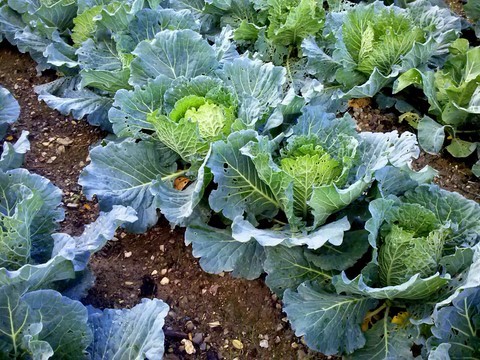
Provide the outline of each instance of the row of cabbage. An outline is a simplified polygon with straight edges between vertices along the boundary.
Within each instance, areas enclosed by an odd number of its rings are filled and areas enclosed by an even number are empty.
[[[137,220],[135,212],[132,208],[116,206],[109,212],[101,213],[96,221],[86,227],[82,235],[74,237],[64,233],[56,233],[59,223],[65,218],[62,206],[62,192],[47,179],[21,168],[25,154],[29,150],[28,133],[24,131],[14,145],[5,141],[0,161],[0,187],[2,194],[0,202],[0,359],[105,359],[136,358],[163,359],[164,337],[162,327],[169,307],[161,301],[144,299],[140,304],[131,309],[111,309],[99,310],[78,301],[94,283],[95,278],[88,268],[90,255],[102,248],[114,235],[119,225]],[[2,139],[8,127],[18,117],[20,110],[17,102],[5,88],[0,87],[0,125]]]
[[[338,117],[350,98],[375,96],[378,103],[415,114],[415,109],[400,97],[386,96],[412,85],[422,86],[442,127],[427,117],[418,122],[420,142],[427,149],[440,150],[448,131],[453,136],[448,150],[452,153],[467,148],[475,151],[476,143],[458,139],[456,135],[475,128],[478,69],[477,48],[470,49],[466,39],[457,39],[464,23],[445,8],[426,0],[410,3],[404,8],[386,6],[378,1],[368,5],[329,1],[327,14],[318,1],[226,1],[114,2],[69,1],[53,3],[10,1],[0,9],[0,28],[8,40],[36,58],[40,69],[51,67],[68,76],[37,88],[40,98],[52,107],[99,125],[115,134],[90,151],[91,163],[83,172],[79,181],[88,197],[96,195],[104,212],[120,205],[135,208],[138,219],[124,226],[132,232],[144,232],[158,221],[158,210],[174,225],[187,226],[186,239],[204,270],[213,273],[232,271],[233,275],[253,279],[267,272],[266,284],[284,300],[285,310],[298,335],[304,335],[309,346],[326,354],[347,354],[355,358],[469,357],[478,354],[479,270],[479,204],[429,184],[436,172],[429,168],[414,172],[410,162],[419,155],[416,137],[410,133],[357,133],[355,123],[348,114]],[[32,34],[44,40],[30,44]],[[461,118],[451,115],[452,111],[465,115]]]
[[[466,39],[454,42],[462,29],[471,28],[479,34],[480,10],[476,1],[468,0],[465,10],[473,25],[452,14],[443,4],[442,0],[395,1],[401,7],[386,7],[379,0],[368,6],[337,0],[328,0],[326,12],[321,1],[311,0],[254,1],[242,0],[149,1],[143,0],[124,2],[117,1],[65,0],[57,2],[2,0],[5,4],[0,9],[0,29],[5,37],[22,51],[28,51],[38,63],[38,69],[54,68],[67,75],[81,75],[39,89],[40,94],[51,106],[80,118],[87,115],[91,123],[112,130],[107,114],[117,90],[143,86],[142,63],[134,62],[132,75],[130,63],[143,48],[136,46],[142,41],[151,41],[159,31],[167,29],[191,29],[216,42],[217,56],[228,56],[229,38],[233,38],[240,53],[249,52],[253,57],[286,67],[288,85],[308,99],[314,98],[329,111],[345,110],[349,98],[373,97],[382,108],[396,107],[418,131],[420,145],[429,153],[439,153],[444,146],[451,155],[462,158],[475,157],[477,152],[480,105],[478,47],[470,47]],[[430,106],[428,110],[404,100],[419,96],[410,85],[421,87]],[[478,161],[472,169],[478,175]],[[428,112],[430,116],[424,116],[422,111]]]

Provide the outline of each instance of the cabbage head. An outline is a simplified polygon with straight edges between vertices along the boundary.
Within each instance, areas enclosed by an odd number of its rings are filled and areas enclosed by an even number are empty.
[[[175,90],[175,86],[171,92],[166,94],[166,109],[170,106],[171,110],[164,116],[159,110],[152,113],[146,118],[154,126],[157,137],[162,143],[175,152],[186,162],[193,163],[204,159],[210,147],[210,143],[223,138],[229,134],[236,118],[237,102],[226,88],[221,84],[220,80],[201,76],[184,83]]]

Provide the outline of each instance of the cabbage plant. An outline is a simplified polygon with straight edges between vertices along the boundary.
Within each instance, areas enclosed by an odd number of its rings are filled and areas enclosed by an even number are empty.
[[[117,90],[131,89],[136,82],[131,75],[131,64],[136,57],[135,50],[136,46],[143,41],[152,41],[157,33],[163,30],[198,29],[198,24],[188,10],[176,12],[171,9],[159,7],[158,4],[141,1],[122,1],[105,4],[91,4],[87,1],[79,1],[77,14],[71,27],[71,44],[68,49],[68,53],[56,51],[51,53],[47,60],[53,65],[73,68],[67,76],[36,87],[39,98],[65,115],[72,113],[77,120],[86,116],[90,124],[99,126],[108,131],[113,130],[107,116]]]
[[[231,31],[227,29],[221,37],[225,40],[221,48],[217,44],[211,45],[197,33],[190,30],[165,30],[158,33],[153,41],[140,42],[134,52],[136,57],[131,64],[131,81],[136,87],[132,90],[118,90],[109,116],[115,135],[128,138],[123,141],[115,141],[91,150],[92,163],[81,174],[80,183],[88,197],[97,195],[102,209],[107,211],[114,205],[131,206],[137,210],[139,220],[127,228],[132,231],[142,232],[157,222],[159,208],[172,224],[185,224],[194,214],[206,188],[212,178],[206,164],[210,154],[210,143],[225,138],[232,132],[246,128],[262,130],[279,125],[282,121],[282,113],[273,110],[284,101],[282,87],[285,82],[285,69],[239,56],[230,42]]]
[[[261,136],[250,130],[235,132],[225,140],[215,142],[212,146],[212,153],[207,163],[218,187],[210,193],[209,204],[211,209],[222,216],[227,226],[226,230],[199,223],[189,226],[186,233],[186,243],[192,243],[194,256],[201,257],[200,263],[206,271],[217,273],[223,271],[240,271],[248,259],[242,254],[255,250],[257,258],[255,268],[256,277],[262,273],[265,253],[274,255],[278,249],[284,249],[306,245],[310,249],[318,249],[324,246],[341,246],[344,234],[351,226],[347,216],[337,213],[362,196],[374,182],[376,172],[388,166],[402,168],[408,165],[414,157],[419,156],[414,135],[406,132],[400,136],[396,133],[357,133],[355,123],[348,114],[338,120],[334,114],[324,113],[319,107],[307,106],[287,136],[281,135],[272,139],[267,136]],[[217,247],[217,252],[208,251],[212,247]],[[237,254],[233,259],[231,253]]]
[[[424,71],[414,68],[401,75],[395,83],[394,92],[398,92],[413,84],[422,88],[430,105],[429,112],[438,121],[426,116],[418,122],[418,135],[420,144],[428,153],[439,153],[443,147],[447,137],[451,140],[445,149],[453,156],[463,158],[469,156],[477,150],[478,133],[480,129],[480,47],[470,48],[467,39],[457,39],[450,48],[450,54],[443,68],[436,71]],[[479,162],[473,169],[478,177],[479,173]]]
[[[393,195],[373,200],[369,206],[371,217],[365,224],[371,249],[371,261],[366,263],[364,258],[352,267],[332,276],[330,283],[326,285],[312,278],[295,289],[287,289],[284,295],[285,310],[298,336],[304,335],[309,346],[326,354],[343,354],[350,358],[388,358],[394,355],[411,360],[421,353],[425,356],[438,340],[432,339],[429,346],[425,347],[426,331],[434,321],[444,328],[440,314],[446,310],[439,309],[453,301],[456,305],[463,294],[480,285],[477,274],[480,256],[479,239],[480,214],[478,204],[459,195],[441,189],[434,185],[421,185],[398,197]],[[464,354],[475,354],[473,342],[473,348],[465,350]],[[441,339],[443,335],[434,328],[432,332]],[[322,260],[317,259],[316,265],[322,269]]]
[[[395,6],[385,6],[380,0],[368,5],[362,3],[336,12],[330,12],[326,19],[322,38],[317,41],[313,38],[306,39],[302,45],[303,53],[308,58],[307,70],[336,96],[351,98],[372,97],[384,87],[389,85],[402,73],[413,67],[426,66],[430,63],[438,64],[446,50],[446,46],[456,39],[461,29],[460,20],[447,9],[434,6],[427,0],[418,0],[403,9]]]

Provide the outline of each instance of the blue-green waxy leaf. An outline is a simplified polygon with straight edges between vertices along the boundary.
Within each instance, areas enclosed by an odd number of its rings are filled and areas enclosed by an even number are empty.
[[[417,173],[408,166],[401,168],[397,168],[392,166],[388,166],[382,169],[381,169],[375,173],[375,177],[378,183],[378,188],[382,196],[386,197],[389,195],[394,195],[398,196],[409,190],[413,189],[419,185],[425,183],[429,183],[433,181],[434,177],[438,175],[438,171],[429,166],[426,166]]]
[[[83,186],[83,190],[87,197],[97,196],[101,209],[107,211],[111,209],[113,205],[119,205],[130,206],[137,211],[138,219],[135,223],[125,226],[131,232],[144,232],[149,227],[155,224],[158,218],[156,197],[150,191],[153,181],[159,177],[165,180],[175,176],[177,156],[157,142],[143,141],[136,143],[134,139],[127,139],[119,143],[111,142],[104,146],[98,146],[90,151],[90,156],[92,161],[90,165],[85,168],[80,177],[79,184]]]
[[[431,154],[438,154],[441,150],[443,146],[445,139],[445,129],[446,127],[439,124],[432,119],[426,116],[418,123],[418,137],[420,146],[427,152]]]
[[[172,9],[159,9],[155,10],[149,9],[142,9],[135,15],[135,19],[129,24],[129,33],[136,44],[144,40],[153,40],[158,32],[165,30],[175,30],[184,29],[199,30],[199,26],[195,21],[193,16],[189,10],[182,10],[176,11]]]
[[[218,68],[219,65],[213,48],[197,33],[191,30],[165,30],[157,34],[154,40],[141,42],[132,53],[136,56],[130,65],[132,75],[130,79],[130,84],[142,86],[146,84],[149,79],[154,79],[160,75],[173,79],[183,76],[189,78],[201,75],[208,75]]]
[[[0,240],[0,267],[16,270],[23,265],[29,263],[31,259],[32,240],[30,234],[30,228],[42,205],[42,199],[31,191],[28,187],[20,185],[16,188],[10,188],[10,198],[14,199],[12,210],[8,209],[8,203],[10,199],[4,199],[8,202],[5,208],[9,210],[2,214],[1,221],[2,230]]]
[[[345,231],[350,230],[350,224],[347,217],[329,223],[319,227],[309,232],[301,233],[294,232],[289,229],[258,229],[253,226],[251,222],[244,220],[242,216],[237,216],[234,220],[232,226],[232,235],[236,240],[244,242],[254,239],[263,246],[273,247],[281,244],[288,247],[306,245],[311,249],[318,249],[328,243],[339,246],[342,242]]]
[[[114,205],[111,211],[107,212],[101,212],[99,216],[95,222],[85,226],[83,233],[79,236],[73,237],[67,234],[61,233],[53,234],[54,246],[52,253],[52,257],[61,256],[73,262],[75,271],[82,271],[86,269],[90,255],[102,249],[105,244],[114,237],[115,231],[122,225],[128,223],[134,223],[137,219],[136,213],[133,208]]]
[[[477,358],[480,352],[480,340],[478,336],[480,329],[480,287],[463,290],[453,301],[451,305],[441,308],[434,313],[434,326],[432,329],[433,336],[428,339],[427,346],[430,349],[434,349],[440,352],[439,348],[444,349],[446,353],[444,359],[472,359]],[[449,345],[447,349],[445,345]]]
[[[273,108],[281,102],[282,98],[282,87],[286,80],[286,72],[284,68],[272,65],[271,63],[265,64],[258,60],[252,60],[246,57],[235,58],[232,62],[225,63],[221,75],[227,85],[231,86],[238,103],[245,105],[239,110],[241,114],[249,114],[252,103],[257,105],[258,109],[255,116],[241,116],[242,121],[249,126],[253,126],[258,119],[271,107]]]
[[[86,267],[91,254],[101,249],[105,244],[109,240],[113,237],[116,229],[122,224],[126,222],[134,222],[137,218],[133,209],[120,206],[114,206],[111,212],[105,213],[101,212],[98,218],[93,224],[87,225],[82,235],[75,237],[63,233],[51,235],[50,242],[54,242],[51,258],[46,262],[39,264],[26,264],[17,270],[13,271],[4,268],[0,268],[0,286],[15,284],[25,284],[31,290],[42,288],[51,288],[55,282],[62,280],[74,279],[76,271],[83,271]]]
[[[419,274],[414,275],[407,281],[399,285],[380,287],[369,286],[365,281],[363,275],[359,275],[350,281],[343,271],[342,274],[334,277],[332,281],[338,293],[361,295],[377,299],[396,299],[419,300],[427,298],[449,283],[450,275],[441,275],[437,273],[425,279],[420,278]]]
[[[356,230],[352,231],[347,231],[344,235],[342,244],[337,246],[329,244],[326,244],[317,251],[305,252],[305,257],[315,265],[325,270],[345,270],[356,264],[355,263],[369,250],[368,233],[364,230]]]
[[[343,296],[328,293],[307,282],[299,286],[297,291],[287,290],[284,295],[284,309],[297,336],[304,336],[306,342],[309,347],[326,355],[342,353],[350,353],[364,346],[366,341],[360,327],[363,320],[368,311],[376,307],[378,301],[374,299],[365,297]]]
[[[217,229],[204,224],[191,224],[187,229],[185,235],[185,241],[187,245],[192,244],[193,255],[200,258],[200,264],[203,270],[210,273],[218,274],[224,271],[232,271],[232,276],[250,279],[254,279],[259,277],[263,272],[263,266],[265,255],[263,247],[255,241],[241,242],[234,239],[228,230]]]
[[[92,334],[87,325],[87,310],[80,302],[64,297],[59,293],[53,290],[39,290],[27,293],[28,288],[24,285],[10,285],[0,287],[0,338],[0,348],[4,356],[15,358],[20,358],[26,354],[35,359],[49,358],[54,355],[61,358],[78,359],[83,359],[85,350],[92,339]]]
[[[113,131],[118,137],[125,137],[144,138],[149,136],[142,131],[154,131],[153,125],[147,121],[147,115],[157,110],[162,109],[163,105],[163,96],[171,84],[171,80],[163,76],[160,76],[154,80],[148,82],[144,89],[137,86],[134,90],[129,91],[124,89],[116,92],[113,105],[108,114],[110,122],[112,123]]]
[[[77,77],[64,77],[47,84],[36,86],[35,91],[39,96],[39,100],[45,101],[48,106],[57,110],[64,115],[72,114],[76,119],[81,119],[86,116],[89,123],[96,126],[100,126],[102,129],[111,130],[111,125],[107,117],[109,109],[113,101],[111,98],[99,95],[88,89],[80,89],[81,78]]]
[[[469,200],[457,193],[444,190],[435,185],[429,185],[425,184],[418,187],[414,190],[406,193],[402,201],[414,204],[419,204],[436,214],[437,219],[443,224],[452,223],[451,229],[452,233],[447,238],[447,244],[451,246],[473,246],[478,243],[480,230],[480,205],[473,200]]]
[[[159,178],[152,183],[151,192],[156,198],[157,206],[165,217],[171,224],[185,226],[191,221],[196,219],[198,215],[195,211],[203,196],[205,188],[207,187],[212,177],[206,165],[210,152],[195,174],[188,174],[189,178],[193,182],[183,189],[176,189],[174,185],[175,178],[164,181]]]
[[[241,215],[245,212],[250,216],[254,217],[258,215],[267,216],[273,216],[278,210],[279,204],[269,187],[260,179],[250,158],[241,154],[239,150],[249,142],[256,138],[256,132],[250,130],[232,133],[226,141],[219,141],[212,144],[212,153],[207,163],[214,176],[214,181],[218,184],[218,188],[212,191],[209,200],[210,205],[213,210],[217,212],[221,211],[224,215],[232,220],[237,216]]]
[[[18,230],[24,238],[23,242],[17,243],[23,251],[28,252],[28,256],[24,258],[24,262],[18,265],[23,265],[31,259],[35,262],[41,262],[47,259],[53,246],[51,242],[50,235],[57,227],[57,222],[63,220],[64,216],[64,211],[60,207],[62,196],[62,192],[49,181],[41,176],[34,174],[30,174],[26,169],[15,169],[4,173],[0,171],[0,189],[4,195],[0,207],[0,211],[2,215],[2,220],[8,220],[10,224],[10,230],[14,232]],[[17,211],[21,211],[23,215],[12,223],[8,219],[14,215]],[[16,230],[16,222],[24,222],[25,228],[20,232],[20,227]],[[21,204],[23,211],[16,208]]]
[[[18,103],[11,93],[6,89],[0,85],[0,140],[4,137],[9,125],[15,122],[18,118],[20,114],[20,107]]]
[[[286,289],[291,289],[295,290],[299,285],[306,281],[316,281],[320,283],[327,283],[331,280],[334,273],[330,271],[326,271],[312,262],[309,258],[307,254],[313,255],[311,251],[302,247],[294,247],[290,248],[281,246],[270,247],[266,248],[266,260],[264,265],[265,271],[268,274],[266,278],[266,283],[269,288],[281,297]]]
[[[349,356],[344,357],[347,359],[376,360],[415,359],[411,349],[419,335],[417,328],[408,323],[404,325],[397,325],[392,322],[387,313],[382,319],[374,324],[371,329],[365,332],[366,341],[365,346]]]
[[[164,352],[164,335],[163,330],[164,320],[170,307],[162,301],[157,299],[143,299],[141,303],[130,309],[106,309],[102,311],[93,308],[89,308],[89,317],[88,321],[93,335],[93,341],[88,348],[88,352],[92,360],[110,359],[114,360],[127,359],[141,359],[162,360]]]
[[[25,154],[30,150],[30,144],[27,137],[29,133],[23,130],[20,137],[15,144],[4,142],[3,146],[3,150],[0,159],[0,169],[5,172],[6,171],[18,168],[22,166],[24,161]]]

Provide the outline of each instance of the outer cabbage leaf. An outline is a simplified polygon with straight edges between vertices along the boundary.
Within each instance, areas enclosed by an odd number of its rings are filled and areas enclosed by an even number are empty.
[[[0,306],[3,310],[0,316],[0,346],[3,355],[18,358],[27,354],[33,358],[48,358],[54,355],[56,356],[74,359],[83,359],[84,351],[92,339],[92,334],[87,325],[87,312],[85,308],[80,302],[71,300],[52,290],[39,290],[28,293],[25,286],[17,285],[0,286]]]
[[[83,234],[77,237],[72,237],[67,234],[52,234],[54,245],[51,258],[44,263],[35,265],[31,264],[24,265],[20,269],[13,271],[3,268],[0,269],[0,285],[25,284],[31,290],[48,287],[52,287],[54,283],[63,280],[71,279],[75,277],[75,271],[81,271],[85,270],[90,254],[100,250],[105,244],[109,240],[113,237],[116,229],[124,222],[134,222],[136,218],[134,209],[118,206],[114,206],[111,212],[107,213],[101,212],[96,222],[87,226]]]
[[[52,253],[52,257],[59,255],[72,261],[75,271],[82,271],[86,269],[90,255],[100,250],[108,241],[114,237],[116,231],[122,224],[129,223],[134,223],[137,219],[136,213],[132,208],[120,206],[113,206],[111,211],[107,213],[101,212],[99,216],[95,222],[85,226],[83,233],[79,236],[73,237],[67,234],[59,233],[52,235],[55,243]]]
[[[286,71],[284,68],[275,66],[269,63],[265,64],[258,60],[252,60],[246,57],[240,57],[224,64],[223,70],[219,76],[223,79],[226,85],[232,87],[236,100],[240,105],[239,116],[245,125],[252,127],[256,124],[269,109],[277,106],[282,101],[282,87],[286,80]]]
[[[434,313],[434,326],[432,329],[433,336],[428,339],[427,346],[430,351],[435,350],[439,351],[439,348],[444,348],[449,345],[445,355],[445,359],[462,359],[479,357],[480,351],[480,341],[478,335],[480,327],[480,288],[470,288],[462,291],[453,301],[452,305],[444,307]]]
[[[166,30],[158,33],[152,41],[144,41],[138,44],[133,53],[136,57],[130,65],[132,75],[130,79],[130,84],[135,85],[145,85],[149,79],[154,79],[160,75],[173,79],[183,76],[189,78],[201,75],[208,75],[214,71],[219,66],[214,49],[197,33],[191,30]]]
[[[364,360],[368,359],[377,360],[414,359],[414,357],[411,349],[419,335],[417,328],[410,324],[400,325],[393,323],[393,319],[390,319],[387,312],[382,319],[374,324],[372,328],[365,332],[366,343],[363,348],[346,357],[346,359],[359,359]]]
[[[22,131],[21,135],[15,144],[4,142],[3,146],[3,150],[0,159],[0,169],[5,172],[9,170],[15,169],[21,167],[23,164],[25,155],[30,149],[30,144],[27,137],[29,133],[25,131]]]
[[[0,171],[0,188],[4,195],[0,210],[2,217],[2,221],[7,221],[9,230],[4,235],[10,234],[11,240],[16,242],[19,247],[15,251],[12,247],[10,251],[24,253],[23,260],[18,263],[16,267],[20,267],[31,260],[35,262],[41,262],[49,257],[53,245],[50,241],[50,234],[57,227],[57,223],[64,219],[64,211],[60,207],[62,196],[61,191],[45,178],[35,174],[30,174],[26,169],[16,169],[4,173]],[[14,234],[18,231],[22,239]],[[4,246],[10,247],[6,242]]]
[[[255,241],[241,242],[234,239],[229,230],[222,230],[203,224],[190,224],[185,233],[185,241],[186,245],[192,244],[192,252],[195,257],[200,257],[200,264],[203,270],[210,273],[217,274],[226,271],[232,271],[233,277],[240,277],[248,279],[254,279],[259,277],[263,272],[263,264],[265,259],[265,255],[263,247]]]
[[[275,1],[269,1],[269,19],[270,23],[268,29],[268,37],[273,43],[286,46],[299,44],[305,38],[309,35],[315,35],[321,30],[324,13],[323,9],[316,1],[312,0],[288,1],[277,0]]]
[[[281,244],[288,247],[306,245],[311,249],[318,249],[328,243],[337,246],[341,244],[343,240],[344,232],[350,229],[350,224],[347,217],[328,223],[309,232],[302,232],[304,233],[294,232],[288,228],[280,229],[258,229],[253,226],[251,222],[244,220],[240,215],[234,219],[232,226],[232,236],[238,241],[245,242],[254,239],[262,245],[270,247],[279,245]]]
[[[180,190],[175,188],[175,179],[170,179],[163,181],[157,178],[153,183],[151,188],[151,192],[155,197],[157,202],[157,206],[168,221],[172,224],[186,226],[191,221],[195,219],[199,216],[195,211],[203,196],[205,188],[209,184],[212,177],[210,172],[206,165],[210,154],[208,153],[204,161],[200,166],[198,170],[195,174],[187,173],[189,180],[193,180],[191,184],[188,184],[188,187]]]
[[[87,119],[90,124],[101,127],[103,129],[108,130],[112,129],[107,117],[108,110],[112,103],[112,99],[97,94],[87,89],[80,89],[79,87],[81,80],[79,77],[64,77],[47,84],[36,86],[35,91],[39,96],[39,100],[45,101],[48,106],[59,111],[64,115],[72,114],[76,119],[81,119],[87,115]]]
[[[463,245],[472,246],[478,243],[480,230],[480,209],[479,204],[474,201],[466,199],[461,195],[455,192],[451,192],[442,189],[435,185],[421,185],[414,190],[408,192],[402,197],[402,201],[407,203],[418,204],[433,212],[442,224],[451,223],[452,234],[447,237],[447,245],[451,247],[459,246]]]
[[[342,293],[366,296],[370,298],[381,299],[395,299],[418,300],[424,299],[434,294],[448,284],[451,278],[449,274],[443,275],[437,273],[427,278],[420,278],[419,274],[414,275],[407,281],[399,285],[380,287],[370,286],[366,283],[363,274],[359,275],[350,281],[344,271],[342,274],[334,277],[332,281],[338,293]]]
[[[171,84],[171,79],[159,75],[157,79],[148,82],[144,89],[137,86],[134,90],[129,91],[124,89],[116,92],[113,105],[109,112],[108,116],[113,128],[113,132],[119,137],[145,138],[150,136],[144,131],[150,131],[154,130],[153,125],[147,121],[148,114],[163,107],[163,96]]]
[[[93,341],[87,350],[93,360],[102,359],[147,358],[153,360],[162,360],[164,352],[164,338],[163,329],[164,321],[169,309],[168,305],[157,299],[143,299],[142,302],[131,309],[106,309],[102,311],[93,308],[89,308],[89,324],[93,335]]]
[[[17,120],[20,114],[20,107],[17,101],[9,91],[5,87],[0,86],[0,139],[3,139],[9,126]]]
[[[234,132],[228,136],[227,141],[219,141],[212,144],[212,154],[208,160],[207,165],[211,170],[214,176],[214,180],[218,185],[217,189],[213,190],[210,195],[209,200],[210,207],[217,212],[222,212],[224,216],[232,220],[239,215],[243,215],[244,211],[250,217],[254,217],[258,215],[269,217],[275,215],[279,208],[279,204],[271,190],[259,177],[251,160],[246,156],[241,155],[239,150],[250,141],[256,139],[256,132],[251,130]]]
[[[138,219],[135,223],[125,226],[131,232],[144,232],[149,227],[155,224],[158,220],[157,209],[157,202],[150,190],[154,181],[158,178],[164,181],[178,176],[185,172],[176,172],[177,168],[176,162],[177,156],[157,142],[143,141],[136,143],[134,139],[126,139],[119,143],[111,142],[104,146],[98,146],[90,151],[91,163],[85,168],[80,177],[79,184],[83,186],[83,190],[87,197],[92,198],[95,194],[99,200],[100,208],[107,211],[111,209],[113,205],[131,206],[137,211]]]
[[[360,325],[368,311],[376,307],[377,300],[364,297],[343,296],[327,293],[309,283],[304,283],[298,287],[297,293],[291,290],[284,291],[284,309],[297,336],[304,336],[308,346],[327,355],[342,353],[350,353],[366,344],[365,337],[361,330]]]
[[[302,247],[296,247],[290,248],[281,246],[270,247],[266,248],[266,259],[264,267],[267,274],[266,281],[267,286],[274,292],[281,297],[286,289],[290,289],[294,290],[301,284],[306,281],[315,281],[325,286],[330,282],[334,273],[331,271],[326,271],[316,264],[310,259],[314,256],[311,251]]]

